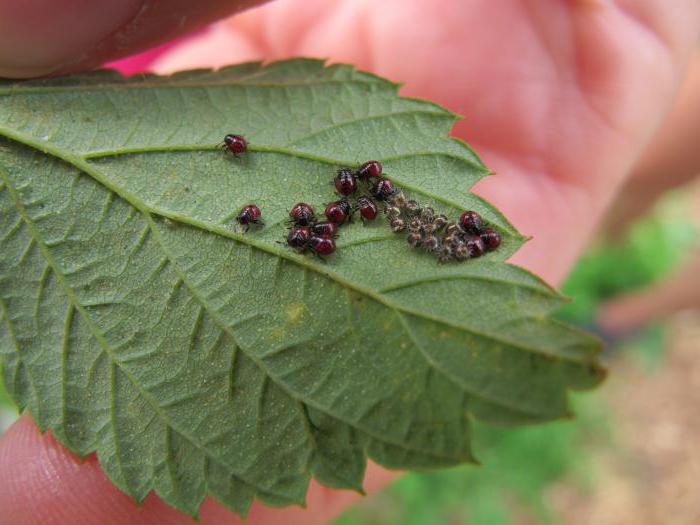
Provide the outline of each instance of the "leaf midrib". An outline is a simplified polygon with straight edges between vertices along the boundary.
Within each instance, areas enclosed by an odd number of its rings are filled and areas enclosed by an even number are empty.
[[[125,148],[118,150],[103,150],[75,155],[84,160],[98,160],[106,158],[132,154],[154,153],[189,152],[214,152],[219,151],[218,146],[205,145],[155,146],[151,147]],[[308,153],[288,148],[274,146],[250,145],[247,150],[261,152],[274,153],[321,163],[336,167],[352,165],[355,162],[345,159],[337,159]],[[456,155],[444,152],[437,153],[426,151],[420,151],[391,156],[382,157],[383,162],[423,156],[438,156],[461,161],[468,165],[485,176],[489,173],[487,169],[473,161]],[[426,192],[423,188],[407,183],[399,178],[384,174],[384,178],[400,183],[401,187],[414,193],[422,195],[453,208],[460,209],[461,205],[442,196]],[[501,217],[509,232],[515,239],[522,241],[528,238],[515,230],[505,218]],[[7,134],[7,129],[0,126],[0,131]]]
[[[116,149],[96,150],[80,154],[83,159],[90,160],[131,154],[150,153],[193,152],[220,152],[220,146],[208,143],[185,145],[129,147]],[[248,152],[266,152],[277,153],[297,157],[303,159],[335,166],[346,166],[355,164],[354,160],[331,158],[293,149],[276,146],[257,145],[248,144]],[[383,156],[381,160],[385,162],[417,157],[442,157],[452,159],[471,166],[475,170],[486,176],[490,174],[489,170],[475,161],[449,152],[435,152],[426,150],[387,156]],[[441,197],[430,194],[432,198],[438,199]],[[416,190],[425,194],[422,189]],[[387,178],[392,178],[386,175]]]

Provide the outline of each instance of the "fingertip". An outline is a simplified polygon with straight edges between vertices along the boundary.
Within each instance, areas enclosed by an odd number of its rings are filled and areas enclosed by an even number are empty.
[[[195,521],[168,506],[152,492],[140,506],[117,489],[106,477],[100,468],[96,456],[92,453],[81,460],[58,443],[50,432],[41,433],[28,415],[24,414],[0,437],[0,522],[16,525],[64,525],[68,523],[93,524],[118,524],[143,525],[156,523],[166,525],[194,525]]]

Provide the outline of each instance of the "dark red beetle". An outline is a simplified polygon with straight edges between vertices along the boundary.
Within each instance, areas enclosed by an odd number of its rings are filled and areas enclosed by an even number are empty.
[[[350,219],[351,213],[351,208],[349,203],[345,200],[340,200],[328,204],[325,209],[325,215],[329,221],[339,225]]]
[[[466,241],[466,243],[470,259],[480,257],[484,254],[485,250],[484,243],[479,235],[475,235],[470,237]]]
[[[362,179],[366,180],[372,177],[380,177],[382,173],[382,166],[380,162],[373,160],[369,160],[361,165],[357,172],[358,177]]]
[[[309,227],[301,226],[295,226],[289,229],[287,239],[287,244],[292,247],[296,249],[303,250],[307,245],[311,237],[311,232]]]
[[[224,138],[223,147],[232,153],[236,156],[247,151],[247,147],[248,145],[246,140],[243,136],[234,134],[227,134]]]
[[[337,236],[338,226],[336,223],[329,221],[325,221],[316,223],[311,226],[311,232],[316,236],[322,236],[333,237]]]
[[[383,179],[379,178],[371,187],[371,192],[376,199],[381,200],[385,200],[394,194],[395,190],[392,182],[388,179]]]
[[[499,233],[492,228],[486,228],[480,236],[483,243],[485,247],[486,251],[491,251],[496,250],[500,246],[501,242],[501,237]]]
[[[361,196],[357,201],[356,209],[359,210],[361,216],[363,221],[367,221],[374,220],[378,214],[378,210],[377,206],[374,201],[370,198],[365,196]]]
[[[259,207],[254,204],[248,204],[242,208],[236,218],[237,222],[245,227],[245,231],[249,231],[248,230],[251,224],[262,225],[265,223],[260,218],[261,213]]]
[[[330,237],[321,236],[323,237],[313,237],[310,239],[309,246],[312,251],[318,255],[325,256],[329,255],[335,252],[336,248],[335,240]]]
[[[289,214],[294,224],[298,226],[308,226],[313,222],[314,218],[314,212],[313,208],[309,205],[301,202],[294,205],[291,209]]]
[[[355,193],[357,189],[357,181],[352,170],[345,168],[340,168],[337,172],[334,182],[336,189],[340,194],[346,196]]]
[[[469,233],[473,235],[479,235],[483,232],[484,228],[483,221],[481,217],[478,213],[474,211],[469,210],[462,213],[459,220],[459,224],[464,232]]]

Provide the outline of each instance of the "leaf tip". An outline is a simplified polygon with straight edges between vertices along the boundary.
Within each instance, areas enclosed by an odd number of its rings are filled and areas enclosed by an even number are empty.
[[[589,371],[592,376],[595,383],[594,387],[600,384],[606,380],[608,375],[608,370],[599,363],[595,362],[590,365]],[[602,350],[602,341],[600,344],[601,348],[598,350]]]
[[[552,288],[557,294],[560,301],[561,301],[566,304],[568,304],[572,302],[573,301],[573,297],[564,294],[554,288]]]

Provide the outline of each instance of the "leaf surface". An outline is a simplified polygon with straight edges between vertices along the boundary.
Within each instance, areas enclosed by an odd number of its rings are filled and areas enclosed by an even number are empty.
[[[603,377],[595,359],[597,341],[547,316],[563,299],[536,276],[504,262],[525,240],[499,212],[468,189],[489,172],[468,145],[446,136],[457,117],[432,103],[398,97],[396,85],[343,65],[327,67],[314,60],[291,60],[267,65],[245,64],[216,71],[188,71],[170,77],[142,76],[127,78],[105,71],[52,80],[0,83],[0,351],[6,384],[20,407],[28,409],[41,429],[52,429],[60,441],[82,456],[96,450],[106,474],[121,489],[139,501],[154,489],[166,502],[194,516],[207,493],[243,516],[254,497],[271,506],[302,503],[311,476],[332,487],[360,489],[367,457],[390,468],[423,469],[471,462],[469,419],[501,424],[537,422],[567,416],[567,390],[591,388]],[[288,209],[299,200],[319,208],[334,197],[330,181],[337,166],[355,166],[369,158],[381,160],[386,174],[416,200],[454,217],[463,209],[477,210],[504,235],[500,250],[462,264],[438,265],[433,257],[415,252],[381,220],[365,227],[358,223],[342,229],[337,252],[324,263],[278,244],[284,238]],[[233,220],[239,208],[252,201],[262,208],[267,227],[242,234]],[[250,151],[236,159],[216,147],[225,133],[241,133],[250,141]]]

